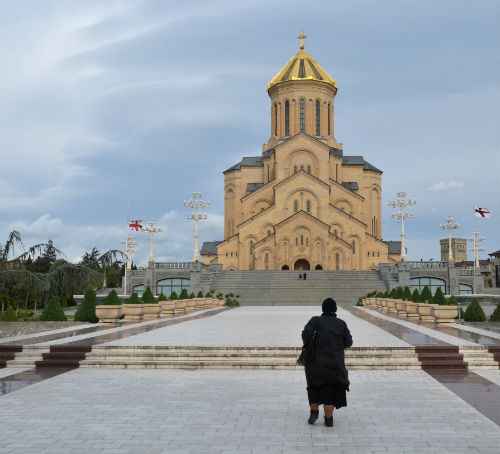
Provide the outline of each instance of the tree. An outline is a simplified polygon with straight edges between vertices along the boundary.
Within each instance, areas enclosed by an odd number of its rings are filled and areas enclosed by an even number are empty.
[[[145,290],[142,296],[142,302],[145,304],[152,304],[157,303],[157,302],[152,292],[150,287],[148,285]]]
[[[415,288],[409,300],[410,301],[415,302],[419,302],[421,301],[420,296],[420,294],[417,288]]]
[[[400,286],[395,289],[394,298],[397,299],[402,299],[403,297],[403,290]]]
[[[89,252],[85,252],[83,255],[81,260],[79,264],[83,265],[95,270],[99,270],[99,272],[101,267],[100,265],[99,258],[100,254],[98,249],[94,246]]]
[[[120,299],[119,298],[117,293],[116,290],[112,289],[105,298],[103,302],[104,305],[120,305],[122,304]]]
[[[126,304],[140,304],[142,303],[141,300],[136,292],[135,292],[131,294],[131,295],[126,302]]]
[[[40,321],[67,321],[67,318],[59,302],[59,300],[56,296],[52,296],[47,305],[42,312],[40,316]]]
[[[482,308],[477,299],[474,299],[469,305],[464,313],[464,320],[470,322],[482,322],[486,320],[486,317]]]
[[[434,295],[433,300],[435,304],[444,305],[448,304],[447,303],[445,298],[441,289],[441,287],[438,287]]]
[[[420,295],[420,298],[421,302],[426,303],[432,304],[433,302],[433,297],[432,293],[427,285],[425,285]]]
[[[452,296],[447,300],[447,305],[451,305],[452,307],[452,305],[456,306],[458,302],[455,296],[454,295],[450,295]]]
[[[168,301],[168,298],[165,296],[163,292],[162,291],[158,298],[158,302],[163,301]]]
[[[82,302],[75,313],[74,320],[77,321],[96,323],[98,322],[98,317],[96,316],[96,312],[97,300],[95,291],[89,287],[86,291]]]
[[[195,297],[194,293],[192,292],[190,293],[188,298],[190,299],[194,299]]]
[[[407,286],[405,286],[403,292],[402,299],[409,301],[412,295],[410,288]]]
[[[185,287],[181,292],[179,296],[179,299],[183,300],[184,299],[189,299],[189,295],[187,290]]]
[[[174,300],[178,300],[179,298],[179,297],[175,291],[172,291],[171,296],[170,294],[169,300],[173,301]]]

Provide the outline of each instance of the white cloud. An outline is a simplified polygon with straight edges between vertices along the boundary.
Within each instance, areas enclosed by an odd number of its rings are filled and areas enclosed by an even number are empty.
[[[461,194],[463,191],[465,186],[463,182],[454,180],[450,180],[446,182],[445,181],[441,181],[428,188],[428,191],[433,192],[453,191],[457,193],[457,194]]]

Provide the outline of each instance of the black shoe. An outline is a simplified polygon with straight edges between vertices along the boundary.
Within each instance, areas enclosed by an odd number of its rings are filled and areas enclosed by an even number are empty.
[[[319,414],[319,410],[311,410],[310,412],[310,416],[308,420],[309,425],[310,424],[314,424],[315,422],[318,418]]]
[[[333,417],[329,418],[326,418],[325,416],[324,421],[325,426],[329,427],[333,427]]]

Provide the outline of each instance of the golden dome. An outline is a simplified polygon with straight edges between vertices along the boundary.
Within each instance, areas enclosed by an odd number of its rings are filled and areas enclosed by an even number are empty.
[[[297,80],[313,80],[329,84],[337,90],[337,84],[328,74],[304,49],[302,44],[300,49],[272,80],[267,85],[268,89],[280,83]]]

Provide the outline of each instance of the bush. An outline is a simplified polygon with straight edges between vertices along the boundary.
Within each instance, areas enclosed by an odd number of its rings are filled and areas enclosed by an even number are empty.
[[[496,322],[500,321],[500,304],[499,302],[497,306],[489,318],[489,321],[493,322],[498,321]]]
[[[407,286],[405,286],[403,290],[402,296],[401,300],[402,299],[409,301],[411,298],[412,294],[410,288]]]
[[[77,306],[77,303],[73,296],[72,296],[67,299],[67,304],[66,302],[67,307],[73,307]]]
[[[138,294],[134,292],[131,295],[127,300],[125,303],[126,304],[141,304],[141,300],[138,295]]]
[[[420,302],[421,300],[420,294],[417,288],[415,288],[409,299],[409,301],[416,302]]]
[[[122,304],[120,299],[119,298],[117,293],[116,290],[112,289],[106,297],[103,302],[103,305],[120,305]]]
[[[158,298],[158,302],[163,301],[168,301],[168,299],[163,293],[162,291]]]
[[[190,299],[194,299],[195,297],[194,293],[192,292],[190,293],[188,298]]]
[[[89,288],[85,293],[84,298],[82,302],[75,313],[74,320],[77,321],[96,323],[98,322],[98,318],[96,315],[96,310],[95,310],[97,303],[96,293],[93,289]]]
[[[394,298],[397,299],[402,299],[403,297],[403,289],[402,287],[398,287],[395,289]]]
[[[486,317],[482,308],[475,298],[469,305],[466,310],[463,317],[465,321],[472,322],[481,322],[486,320]]]
[[[18,319],[28,319],[33,317],[34,315],[34,311],[30,310],[25,310],[27,311],[18,311],[17,316]]]
[[[189,295],[187,290],[185,287],[181,292],[179,296],[179,299],[189,299]]]
[[[225,299],[223,297],[223,295],[220,291],[218,294],[217,292],[216,298],[220,300],[221,300]]]
[[[178,300],[179,298],[179,297],[175,291],[173,291],[170,296],[169,299],[169,300],[173,301],[174,300]]]
[[[455,307],[458,303],[458,302],[455,296],[454,295],[450,295],[452,296],[448,299],[446,304],[449,305],[455,305]]]
[[[47,306],[43,310],[40,316],[40,321],[67,321],[67,318],[60,304],[59,299],[55,296],[49,299]]]
[[[420,295],[420,301],[424,303],[427,303],[432,304],[434,301],[434,299],[431,291],[427,285],[425,285]]]
[[[0,321],[7,322],[16,322],[17,320],[16,312],[12,306],[9,306],[5,312],[1,314],[0,319]]]
[[[433,299],[435,304],[444,305],[448,304],[442,292],[441,287],[438,287],[434,295]]]
[[[148,286],[144,292],[142,296],[142,302],[145,304],[152,304],[157,303],[157,302],[152,292],[150,287]]]
[[[212,294],[210,292],[206,292],[208,293],[204,296],[207,298],[213,298]]]
[[[388,297],[391,298],[395,298],[395,296],[396,288],[393,288],[389,293]]]
[[[239,295],[235,296],[234,295],[233,293],[229,293],[225,295],[225,306],[234,307],[240,306],[239,305],[239,303],[238,299]]]
[[[203,292],[200,290],[197,295],[196,297],[199,298],[204,298]]]

